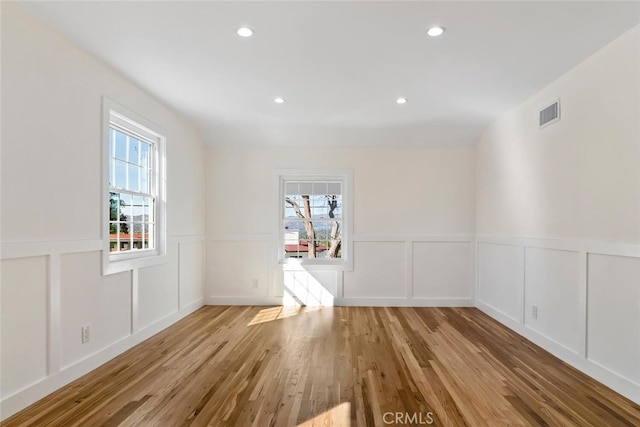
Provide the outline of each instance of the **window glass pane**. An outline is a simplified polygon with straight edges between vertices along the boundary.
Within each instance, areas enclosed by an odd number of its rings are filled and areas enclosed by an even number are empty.
[[[330,218],[341,218],[342,214],[342,200],[341,196],[334,196],[332,195],[327,198],[327,216]]]
[[[318,182],[313,184],[313,194],[318,195],[323,195],[327,194],[327,183],[325,182]]]
[[[115,165],[114,160],[110,158],[109,161],[109,186],[111,187],[115,187],[115,171],[114,167]]]
[[[139,172],[140,168],[139,167],[135,165],[130,164],[128,165],[129,177],[129,184],[127,189],[131,190],[132,191],[139,191]]]
[[[147,170],[150,166],[150,157],[151,149],[150,144],[141,141],[140,144],[140,150],[141,154],[140,159],[140,164],[143,168],[147,168]]]
[[[150,184],[149,175],[149,170],[144,168],[139,169],[140,177],[140,186],[139,190],[140,192],[149,193],[151,192],[149,182]]]
[[[115,187],[126,189],[126,163],[118,160],[115,163]]]
[[[309,198],[309,204],[311,208],[317,207],[321,206],[322,200],[322,199],[315,195],[310,195]]]
[[[142,238],[143,242],[143,247],[144,249],[148,249],[150,247],[149,244],[149,226],[150,225],[147,224],[143,225],[143,234]]]
[[[142,232],[143,224],[134,222],[133,224],[132,222],[132,227],[130,231],[132,235],[133,243],[133,249],[143,249]]]
[[[327,218],[328,216],[327,208],[325,207],[314,207],[312,210],[312,218]]]
[[[308,195],[313,194],[313,183],[307,182],[303,182],[299,183],[299,194],[304,195]]]
[[[303,205],[302,198],[296,195],[294,195],[288,198],[289,202],[285,198],[285,218],[293,218],[297,217],[296,211],[294,205],[303,213]]]
[[[142,197],[143,205],[143,210],[142,208],[143,213],[142,222],[148,222],[150,221],[149,214],[149,210],[150,198],[146,197]]]
[[[341,193],[341,183],[337,182],[329,182],[328,185],[327,194],[336,195],[342,194]]]
[[[118,211],[119,197],[118,193],[110,193],[109,195],[110,209],[110,221],[118,221]]]
[[[115,134],[115,144],[116,146],[115,157],[122,160],[126,160],[127,149],[126,144],[126,135],[120,131],[114,130]]]
[[[126,251],[130,249],[129,231],[129,227],[130,228],[128,223],[122,222],[123,223],[119,223],[119,235],[120,243],[119,250],[122,251]]]
[[[145,221],[144,218],[144,198],[141,196],[132,196],[132,220],[136,222],[141,222]]]
[[[127,194],[120,194],[120,216],[119,221],[132,221],[132,196]]]
[[[298,187],[298,183],[296,182],[286,182],[285,185],[285,194],[291,194],[291,195],[295,194],[299,194]]]
[[[109,241],[110,239],[110,251],[113,252],[117,251],[117,242],[118,224],[116,223],[110,223],[109,226],[110,236]]]
[[[133,137],[129,137],[129,162],[134,164],[138,164],[139,160],[139,141]]]

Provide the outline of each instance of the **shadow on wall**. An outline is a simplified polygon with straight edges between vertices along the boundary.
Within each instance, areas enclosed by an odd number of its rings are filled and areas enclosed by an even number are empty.
[[[302,265],[290,264],[283,265],[284,282],[283,306],[333,306],[335,297],[321,282],[320,275],[306,270]]]

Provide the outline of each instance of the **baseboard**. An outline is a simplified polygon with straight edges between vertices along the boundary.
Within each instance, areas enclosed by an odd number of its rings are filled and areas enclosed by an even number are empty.
[[[633,382],[606,368],[592,361],[581,356],[550,339],[528,328],[523,324],[509,316],[501,312],[490,305],[478,300],[476,303],[476,307],[491,317],[514,331],[525,338],[577,369],[638,404],[640,404],[640,385]]]
[[[410,299],[406,298],[345,298],[335,299],[334,306],[346,306],[399,307],[475,307],[473,299],[469,298],[414,298]]]
[[[5,419],[34,403],[44,397],[95,369],[129,349],[140,343],[192,313],[204,305],[204,299],[200,298],[192,303],[154,323],[142,329],[135,334],[126,337],[95,353],[71,365],[64,368],[59,372],[43,379],[13,394],[2,399],[0,403],[0,421]]]
[[[233,297],[221,296],[209,296],[206,300],[206,305],[239,305],[244,306],[248,305],[263,306],[275,306],[282,305],[283,301],[283,297],[241,297],[237,296]]]
[[[475,307],[473,299],[469,298],[415,298],[411,299],[403,298],[336,298],[334,301],[334,306],[376,306],[399,307]],[[256,305],[265,306],[282,305],[282,297],[263,298],[257,297],[233,297],[209,296],[206,301],[207,305]]]

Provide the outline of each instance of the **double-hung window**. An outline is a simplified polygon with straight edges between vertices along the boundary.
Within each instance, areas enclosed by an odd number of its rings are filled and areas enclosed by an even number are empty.
[[[279,176],[280,212],[279,219],[279,259],[282,264],[294,263],[321,266],[334,266],[349,270],[351,263],[351,222],[352,216],[351,205],[351,171],[335,170],[303,171],[283,171]]]
[[[162,131],[155,125],[109,100],[104,100],[104,145],[103,149],[105,172],[105,196],[106,204],[103,209],[105,250],[103,272],[107,274],[162,262],[165,251],[164,148],[165,138]]]

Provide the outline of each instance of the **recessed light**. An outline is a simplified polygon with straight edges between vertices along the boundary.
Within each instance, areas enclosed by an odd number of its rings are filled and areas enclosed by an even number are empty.
[[[254,32],[251,28],[247,27],[241,27],[237,29],[237,34],[242,37],[250,37],[252,36]]]
[[[431,36],[432,37],[437,37],[441,35],[445,32],[445,27],[435,26],[430,28],[427,31],[427,35]]]
[[[278,97],[273,100],[274,103],[281,104],[285,102],[284,98]]]
[[[407,101],[407,99],[403,97],[399,97],[401,98],[397,98],[396,101],[397,104],[405,104]]]

